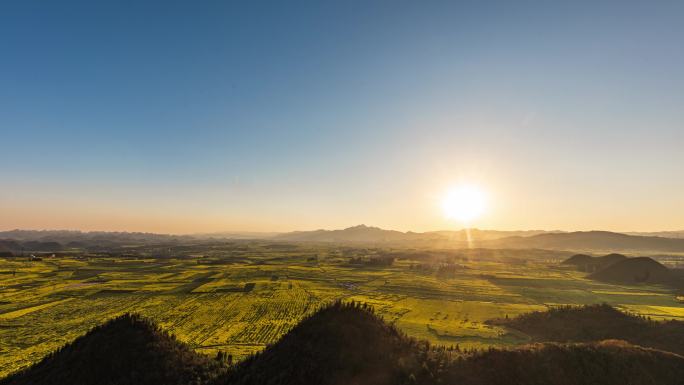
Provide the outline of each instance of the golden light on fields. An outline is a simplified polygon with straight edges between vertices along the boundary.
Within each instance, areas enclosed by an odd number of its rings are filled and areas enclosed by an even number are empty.
[[[459,221],[466,225],[477,219],[485,213],[487,206],[487,198],[485,193],[479,186],[467,184],[452,187],[447,192],[442,201],[442,208],[444,216],[448,219]]]

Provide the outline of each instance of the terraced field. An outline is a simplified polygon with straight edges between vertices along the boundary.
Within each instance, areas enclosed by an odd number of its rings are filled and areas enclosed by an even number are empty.
[[[663,287],[624,287],[598,283],[585,279],[583,273],[560,267],[555,253],[549,252],[547,258],[539,258],[538,252],[527,261],[498,256],[494,258],[451,258],[448,262],[452,268],[447,276],[439,275],[438,266],[447,262],[435,258],[418,260],[399,258],[390,266],[351,265],[350,257],[372,257],[383,251],[371,249],[353,249],[330,246],[274,245],[255,243],[235,243],[195,250],[185,256],[172,258],[89,256],[79,254],[30,262],[24,259],[0,259],[0,377],[35,362],[48,353],[107,319],[126,312],[140,313],[153,319],[199,351],[209,354],[222,350],[239,359],[272,343],[320,305],[339,298],[371,303],[379,313],[410,335],[441,344],[472,348],[525,343],[525,337],[486,323],[489,319],[505,317],[561,304],[611,303],[627,310],[657,318],[684,318],[684,303]]]

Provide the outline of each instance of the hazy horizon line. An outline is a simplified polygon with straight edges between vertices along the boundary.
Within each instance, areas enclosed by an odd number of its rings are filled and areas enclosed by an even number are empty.
[[[233,234],[273,235],[297,232],[330,231],[342,230],[364,226],[370,228],[375,228],[388,231],[395,231],[403,233],[415,233],[419,234],[441,232],[459,232],[468,230],[485,231],[514,232],[531,232],[562,233],[585,232],[596,232],[600,231],[625,234],[632,233],[665,233],[684,232],[684,229],[666,230],[620,230],[595,228],[589,229],[505,229],[470,227],[466,227],[451,229],[443,229],[419,231],[415,230],[404,230],[370,225],[360,224],[351,226],[336,228],[331,228],[299,229],[283,231],[253,230],[227,230],[205,231],[176,233],[176,232],[151,231],[135,230],[113,230],[91,229],[57,228],[0,228],[0,232],[23,231],[48,232],[57,232],[61,231],[68,232],[93,233],[132,233],[179,236],[215,235],[235,233]]]

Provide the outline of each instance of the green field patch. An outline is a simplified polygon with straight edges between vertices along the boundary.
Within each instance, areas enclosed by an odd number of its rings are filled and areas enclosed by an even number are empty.
[[[137,289],[104,289],[99,291],[94,295],[101,295],[99,296],[110,295],[129,294],[137,291]]]
[[[663,296],[667,297],[671,295],[664,293],[643,292],[637,291],[631,291],[611,290],[607,290],[592,290],[593,293],[598,294],[616,295],[637,296]]]
[[[641,315],[650,317],[657,320],[678,319],[684,319],[684,306],[676,307],[678,306],[664,306],[642,305],[622,305],[620,307],[627,311]]]
[[[68,298],[60,300],[33,306],[23,308],[13,311],[5,313],[0,314],[0,320],[8,320],[15,319],[34,312],[38,311],[70,301],[73,298]]]
[[[447,301],[406,298],[395,303],[394,307],[405,309],[403,315],[395,320],[395,325],[414,337],[428,340],[440,344],[448,344],[459,343],[472,347],[486,345],[505,345],[513,343],[519,339],[512,339],[505,329],[484,323],[488,320],[497,318],[512,317],[526,312],[547,309],[543,306],[518,304],[509,304],[475,301]]]
[[[95,326],[119,314],[134,312],[150,318],[198,351],[214,355],[220,350],[241,359],[276,341],[305,317],[323,305],[337,299],[369,303],[383,318],[411,336],[444,345],[459,345],[463,348],[483,348],[491,346],[512,346],[526,342],[521,336],[487,323],[489,319],[515,316],[522,313],[559,305],[609,302],[630,311],[660,319],[682,318],[684,303],[678,301],[675,294],[656,286],[627,287],[598,283],[584,278],[584,273],[559,268],[555,265],[533,262],[506,263],[503,255],[500,261],[470,259],[458,262],[465,267],[451,275],[438,277],[433,269],[411,269],[412,261],[398,260],[391,266],[374,268],[347,266],[350,256],[363,257],[380,253],[374,249],[360,250],[316,245],[289,249],[263,247],[257,244],[227,243],[196,249],[191,245],[181,253],[206,257],[190,258],[118,260],[114,258],[93,258],[89,261],[58,257],[47,264],[0,260],[0,271],[17,271],[0,276],[0,376],[35,362]],[[203,264],[196,261],[208,258],[231,263]],[[244,287],[253,283],[248,293]]]

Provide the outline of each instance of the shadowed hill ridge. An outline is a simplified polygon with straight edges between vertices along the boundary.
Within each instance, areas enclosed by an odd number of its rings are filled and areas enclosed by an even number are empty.
[[[435,347],[408,337],[375,315],[367,305],[337,302],[321,309],[305,319],[273,345],[227,371],[218,362],[193,352],[151,323],[139,317],[126,315],[107,322],[47,357],[41,362],[0,382],[0,384],[44,384],[79,385],[147,384],[276,385],[346,385],[459,384],[463,385],[554,384],[560,385],[583,384],[622,385],[681,384],[684,377],[684,357],[672,353],[634,346],[622,341],[609,341],[573,344],[535,344],[509,350],[492,349],[474,353]],[[662,325],[654,325],[654,334]],[[534,313],[528,317],[539,317]]]
[[[634,346],[622,341],[609,341],[574,344],[537,344],[510,350],[492,349],[477,353],[468,353],[436,347],[408,338],[359,305],[337,303],[314,314],[305,320],[277,343],[242,363],[232,372],[217,382],[222,385],[245,384],[285,385],[354,384],[360,385],[421,384],[505,385],[512,384],[604,384],[608,385],[641,384],[678,384],[684,376],[684,358],[671,353]]]
[[[344,303],[336,302],[305,319],[288,333],[278,342],[260,353],[243,362],[220,383],[229,384],[397,384],[408,378],[412,371],[419,368],[416,357],[416,341],[405,337],[398,330],[384,322],[365,306],[357,303]]]
[[[606,267],[618,262],[622,261],[628,258],[628,257],[622,254],[615,253],[611,253],[597,258],[600,262],[601,265]]]
[[[596,343],[580,344],[537,344],[511,350],[502,350],[494,349],[452,362],[447,372],[434,384],[487,385],[535,385],[539,384],[568,385],[588,384],[615,385],[662,385],[666,384],[679,385],[684,384],[684,358],[675,354],[634,346],[622,341],[609,340]]]
[[[646,257],[638,257],[625,259],[614,263],[590,275],[589,278],[601,281],[624,284],[652,283],[659,284],[670,284],[674,278],[672,272],[666,267],[653,259]]]
[[[562,264],[570,265],[574,265],[578,270],[588,272],[594,272],[605,268],[613,264],[621,261],[627,259],[625,255],[613,253],[599,257],[594,257],[583,254],[577,254],[563,261]]]
[[[599,257],[598,258],[604,261],[611,262],[617,262],[623,260],[627,258],[625,255],[617,253],[612,253]]]
[[[0,381],[1,385],[27,385],[31,384],[56,385],[142,385],[203,384],[208,382],[219,369],[218,364],[207,357],[196,353],[149,321],[138,316],[126,314],[111,320],[80,337],[46,357],[40,362],[25,370],[14,374]]]
[[[663,252],[684,252],[684,239],[676,239],[648,236],[636,236],[604,231],[580,231],[567,233],[544,233],[528,237],[508,237],[480,243],[479,247],[512,248],[535,248],[559,250],[593,250],[600,251],[605,250]]]
[[[592,256],[584,254],[576,254],[561,262],[563,264],[571,265],[575,265],[577,266],[586,264],[590,263],[595,259]]]
[[[612,339],[623,340],[633,344],[671,352],[684,355],[684,321],[652,321],[645,318],[624,313],[606,304],[577,307],[561,307],[545,311],[528,313],[508,320],[501,320],[494,322],[520,331],[530,336],[536,342],[585,342]]]

